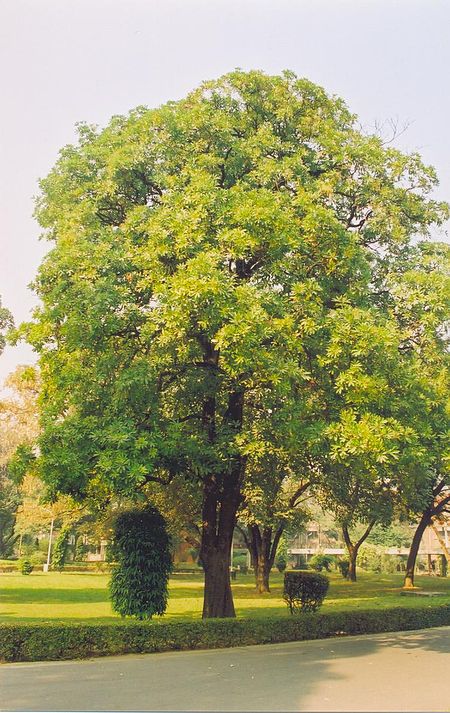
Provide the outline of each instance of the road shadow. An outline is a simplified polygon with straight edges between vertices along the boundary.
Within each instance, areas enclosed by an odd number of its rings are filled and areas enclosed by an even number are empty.
[[[399,648],[407,650],[419,649],[446,654],[450,654],[450,629],[447,637],[443,637],[439,628],[408,632],[401,632],[401,634],[384,634],[378,645],[380,647],[386,646],[390,648]]]
[[[96,710],[145,711],[299,711],[382,711],[421,710],[415,703],[414,680],[410,680],[409,662],[415,662],[415,671],[421,671],[428,661],[422,657],[403,657],[401,652],[429,652],[448,653],[448,629],[338,638],[283,644],[143,655],[133,655],[85,661],[6,665],[2,667],[2,710],[55,711]],[[402,698],[395,698],[399,675],[410,691],[410,698],[402,691]],[[437,661],[445,662],[444,657],[432,658],[435,670]],[[442,710],[428,705],[423,710]]]

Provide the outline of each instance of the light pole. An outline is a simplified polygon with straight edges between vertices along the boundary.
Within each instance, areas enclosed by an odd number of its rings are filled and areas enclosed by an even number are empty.
[[[50,529],[49,542],[47,556],[47,561],[43,566],[43,571],[48,573],[50,562],[52,542],[52,541],[54,522],[54,518],[52,517]]]

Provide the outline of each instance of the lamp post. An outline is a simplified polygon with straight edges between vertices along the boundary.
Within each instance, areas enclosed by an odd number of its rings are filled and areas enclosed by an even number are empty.
[[[54,522],[54,518],[52,517],[50,529],[49,542],[47,556],[47,561],[43,566],[43,570],[44,572],[48,572],[50,563],[51,553],[52,541]]]

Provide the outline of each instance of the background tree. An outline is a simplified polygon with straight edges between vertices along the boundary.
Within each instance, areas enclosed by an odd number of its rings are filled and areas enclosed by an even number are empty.
[[[402,252],[397,261],[398,268],[385,273],[383,286],[384,293],[392,296],[389,308],[403,332],[402,351],[407,354],[414,365],[416,382],[420,385],[420,405],[416,401],[411,415],[420,439],[420,447],[428,456],[428,477],[424,480],[421,488],[411,493],[405,504],[406,514],[417,522],[406,566],[405,587],[414,587],[414,571],[421,540],[425,529],[443,514],[450,512],[450,458],[449,447],[450,417],[450,361],[449,348],[450,326],[450,245],[443,243],[421,243]]]
[[[276,408],[284,412],[279,440],[291,444],[302,441],[302,421],[293,417],[301,401],[316,398],[311,366],[317,363],[315,351],[306,350],[329,310],[339,310],[343,297],[358,305],[371,289],[371,278],[384,255],[444,218],[444,207],[428,198],[437,180],[433,170],[423,165],[417,155],[404,156],[375,137],[362,135],[345,104],[311,83],[288,72],[279,77],[236,71],[156,110],[136,109],[127,117],[114,117],[103,131],[80,125],[78,145],[64,148],[54,169],[42,183],[36,215],[54,246],[42,263],[35,285],[42,302],[25,334],[40,354],[44,384],[39,469],[51,489],[84,498],[112,492],[131,495],[151,481],[167,484],[177,475],[197,483],[202,495],[201,560],[205,570],[204,616],[235,616],[229,574],[231,543],[247,471],[260,444],[253,423],[262,435]]]
[[[14,483],[6,476],[4,471],[0,468],[0,558],[5,559],[11,556],[18,536],[14,532],[16,512],[20,501],[18,490]]]
[[[270,420],[265,416],[261,420],[256,414],[253,421],[249,426],[252,432],[252,453],[248,461],[242,490],[243,499],[239,514],[239,529],[251,554],[257,591],[262,594],[270,591],[269,584],[270,573],[276,558],[279,543],[284,533],[301,531],[307,516],[305,505],[310,487],[315,478],[315,465],[311,456],[317,434],[317,419],[320,414],[315,398],[311,398],[310,386],[313,379],[310,371],[307,388],[303,390],[298,384],[298,397],[288,401],[284,398],[267,399],[267,409],[270,415]],[[305,298],[302,317],[308,311],[312,318],[314,308],[308,310]],[[286,425],[290,420],[295,426],[287,430]],[[304,350],[308,342],[304,335]]]
[[[309,486],[309,480],[296,477],[284,466],[281,459],[264,460],[263,471],[254,473],[255,479],[253,483],[248,479],[244,488],[244,504],[239,516],[238,527],[251,554],[252,565],[254,569],[256,589],[261,594],[270,592],[270,572],[276,560],[278,549],[283,533],[301,530],[307,517],[304,495]]]
[[[409,522],[402,520],[395,520],[388,526],[379,525],[375,526],[368,537],[368,543],[369,543],[386,548],[388,547],[403,548],[410,545],[411,541],[411,530]]]
[[[323,430],[329,449],[323,463],[323,479],[318,490],[327,505],[334,513],[342,528],[343,538],[349,553],[348,579],[356,581],[356,561],[359,549],[377,522],[387,525],[392,519],[396,505],[421,491],[427,479],[428,456],[414,427],[422,395],[421,384],[416,378],[415,363],[403,349],[402,333],[386,313],[378,308],[362,309],[347,307],[331,317],[329,342],[322,361],[328,368],[330,379],[328,402],[335,419]],[[351,528],[365,522],[365,528],[352,540]],[[426,414],[422,407],[422,418]]]
[[[6,380],[4,386],[4,395],[0,402],[0,557],[9,557],[13,553],[13,549],[19,534],[15,529],[17,513],[22,498],[19,485],[11,475],[8,467],[18,447],[29,447],[37,437],[38,427],[37,397],[39,389],[39,379],[37,371],[33,367],[19,366]]]
[[[0,298],[0,354],[2,353],[6,343],[5,336],[5,332],[13,327],[13,320],[11,312],[9,310],[2,306],[1,297]]]
[[[150,483],[143,489],[144,501],[155,506],[163,516],[167,524],[167,528],[173,544],[184,542],[190,544],[194,558],[198,560],[201,544],[201,493],[196,482],[187,480],[177,475],[168,483],[164,485],[157,483]]]

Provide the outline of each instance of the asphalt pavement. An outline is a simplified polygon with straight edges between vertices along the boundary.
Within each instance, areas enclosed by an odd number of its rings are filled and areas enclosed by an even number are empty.
[[[450,626],[412,632],[363,636],[229,649],[125,656],[81,661],[4,664],[0,666],[0,711],[344,711],[450,711]]]

